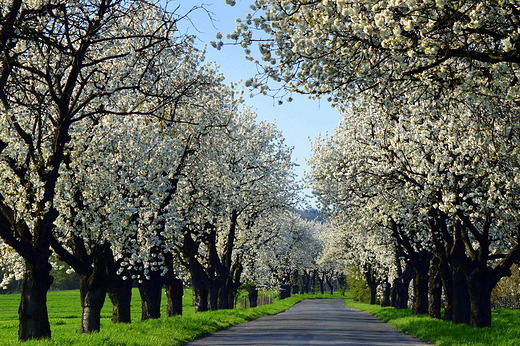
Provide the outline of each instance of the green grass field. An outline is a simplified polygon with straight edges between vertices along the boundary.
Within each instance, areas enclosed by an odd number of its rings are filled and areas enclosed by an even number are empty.
[[[391,307],[383,308],[376,305],[371,305],[347,300],[346,305],[350,307],[365,311],[377,317],[403,331],[424,340],[440,346],[507,346],[520,345],[520,311],[502,309],[493,311],[491,327],[479,329],[472,328],[467,325],[454,325],[448,321],[443,321],[429,318],[427,315],[413,315],[410,309],[397,310]]]
[[[29,346],[42,345],[60,345],[64,346],[73,345],[141,346],[158,345],[182,345],[187,342],[215,331],[227,328],[235,324],[249,321],[262,316],[274,314],[284,311],[303,299],[316,297],[320,297],[315,295],[296,295],[284,300],[276,300],[271,304],[254,308],[213,311],[194,313],[191,292],[187,289],[184,298],[184,305],[183,316],[179,316],[141,322],[140,317],[141,312],[139,295],[136,288],[133,292],[132,307],[132,323],[114,325],[111,321],[112,306],[108,297],[102,311],[101,332],[87,335],[79,333],[81,310],[79,296],[79,291],[54,291],[48,293],[48,306],[52,332],[51,340],[30,341],[22,343],[17,342],[18,319],[17,312],[20,296],[16,294],[10,295],[0,295],[0,345],[25,345]],[[163,299],[162,313],[164,313],[166,301]],[[321,297],[331,298],[326,294]],[[335,298],[342,298],[338,294]]]

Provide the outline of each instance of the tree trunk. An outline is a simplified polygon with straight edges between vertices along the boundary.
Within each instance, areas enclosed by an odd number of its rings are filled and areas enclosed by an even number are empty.
[[[441,277],[444,293],[444,311],[443,320],[448,321],[453,321],[453,302],[454,298],[453,285],[453,278],[452,269],[448,260],[443,254],[439,262],[440,268],[439,272]]]
[[[116,274],[116,278],[111,279],[109,286],[107,291],[113,305],[112,320],[113,323],[131,323],[131,309],[132,287],[133,280],[130,279],[124,280],[118,275]]]
[[[236,302],[237,292],[240,286],[241,285],[235,285],[229,290],[228,295],[229,309],[231,309],[235,308],[236,304]]]
[[[308,273],[306,272],[305,271],[301,277],[302,279],[302,283],[303,283],[299,293],[303,294],[304,293],[309,293],[311,290],[310,285],[311,287],[311,275]]]
[[[329,288],[329,291],[332,296],[334,293],[334,287],[332,282],[332,278],[330,276],[326,276],[326,282]]]
[[[470,325],[475,328],[491,327],[491,293],[495,283],[491,278],[491,268],[477,268],[471,273],[467,277],[468,288],[470,304]]]
[[[429,296],[428,315],[432,318],[441,319],[442,292],[442,282],[441,275],[439,271],[439,262],[440,262],[438,258],[434,258],[431,268],[429,279]]]
[[[324,294],[324,279],[318,274],[317,276],[319,284],[319,290],[321,294]]]
[[[218,310],[218,293],[219,289],[218,288],[218,284],[215,283],[215,281],[210,281],[210,284],[208,288],[208,309],[211,311]]]
[[[89,263],[89,265],[85,265],[82,271],[76,272],[78,276],[80,284],[80,295],[82,307],[82,317],[80,333],[89,333],[100,330],[100,326],[101,310],[104,304],[105,299],[108,286],[109,279],[107,274],[109,258],[112,254],[108,245],[97,245],[91,249],[91,255],[84,254],[82,257],[83,263]]]
[[[279,298],[280,300],[288,298],[291,296],[290,289],[290,285],[286,284],[284,284],[280,286]]]
[[[205,285],[203,281],[195,271],[192,271],[192,285],[194,301],[194,306],[195,312],[209,311],[209,303],[208,298],[209,294],[207,286]]]
[[[428,266],[423,263],[422,262],[422,266],[418,268],[416,267],[413,268],[413,291],[414,295],[412,305],[412,314],[428,314],[428,288],[429,278],[428,273],[429,269]]]
[[[409,291],[408,291],[412,275],[410,267],[407,265],[400,278],[395,279],[392,288],[391,294],[392,306],[398,309],[406,309],[408,306],[409,295]]]
[[[26,341],[32,339],[51,338],[51,331],[48,317],[47,302],[47,292],[53,281],[53,277],[50,275],[51,267],[48,261],[50,255],[50,251],[46,250],[43,256],[37,256],[42,259],[35,263],[25,260],[26,267],[22,283],[21,298],[19,309],[19,329],[18,336],[20,341]]]
[[[377,292],[377,287],[379,284],[379,280],[375,276],[370,266],[366,269],[365,274],[366,281],[370,291],[370,304],[372,305],[376,304]]]
[[[167,299],[166,314],[167,317],[170,317],[178,315],[182,315],[183,305],[182,300],[184,292],[183,289],[183,285],[182,280],[175,277],[165,280],[166,295]]]
[[[256,307],[257,307],[258,303],[258,291],[256,285],[251,285],[247,287],[248,297],[249,301],[249,305],[251,308]]]
[[[161,299],[162,291],[162,280],[158,271],[149,271],[149,279],[142,280],[138,285],[139,290],[142,302],[142,311],[141,320],[156,319],[160,318]]]
[[[377,282],[373,282],[369,284],[370,296],[370,304],[372,305],[376,304],[377,292],[377,288],[378,284]]]
[[[216,288],[217,292],[217,309],[232,309],[233,305],[234,299],[230,299],[233,295],[233,290],[231,286],[227,283],[226,282],[219,285],[221,286]]]
[[[101,310],[104,304],[106,293],[106,279],[101,281],[95,277],[96,273],[89,276],[85,275],[78,275],[80,283],[80,292],[82,308],[82,317],[80,333],[89,333],[100,330],[100,326]]]
[[[391,305],[390,295],[391,293],[391,285],[388,281],[388,278],[386,278],[382,285],[383,289],[383,297],[381,301],[381,307],[386,307]]]
[[[453,324],[458,324],[462,323],[469,324],[470,320],[470,301],[469,296],[468,285],[466,277],[462,270],[458,267],[452,266],[452,283],[453,301],[452,320]]]
[[[132,278],[132,272],[125,268],[121,268],[120,264],[123,260],[114,261],[114,256],[110,248],[110,256],[107,256],[107,267],[108,283],[107,292],[113,306],[112,315],[112,323],[131,323],[131,310],[132,286],[134,281]],[[119,275],[118,272],[123,269]],[[129,254],[122,257],[130,256]]]
[[[166,252],[164,255],[164,260],[168,270],[163,277],[163,281],[165,286],[167,299],[166,314],[167,317],[170,317],[178,315],[182,315],[183,309],[183,303],[182,298],[184,293],[184,289],[182,280],[176,277],[175,273],[174,262],[173,256],[171,252]]]

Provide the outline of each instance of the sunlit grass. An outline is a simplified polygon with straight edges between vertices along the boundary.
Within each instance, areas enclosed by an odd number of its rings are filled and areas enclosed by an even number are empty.
[[[183,315],[169,318],[164,317],[156,320],[140,321],[140,315],[141,311],[138,290],[133,290],[132,309],[132,324],[115,324],[111,323],[112,306],[108,298],[102,311],[101,332],[88,335],[79,334],[81,311],[79,296],[79,291],[69,291],[49,292],[48,301],[48,306],[52,332],[52,338],[48,340],[30,341],[22,343],[17,342],[18,319],[17,312],[20,295],[0,295],[0,345],[25,345],[30,346],[43,345],[76,345],[137,346],[162,345],[167,346],[182,345],[187,342],[215,331],[225,329],[235,324],[246,322],[262,316],[275,314],[286,310],[298,302],[308,298],[341,298],[345,297],[338,294],[310,295],[295,295],[283,300],[275,300],[272,304],[260,306],[255,308],[224,310],[195,313],[190,289],[186,291],[183,299],[184,303]],[[163,298],[163,306],[161,311],[164,312],[166,303]]]
[[[494,310],[492,317],[492,326],[488,328],[475,329],[463,324],[454,325],[449,321],[444,321],[430,318],[426,315],[413,315],[410,309],[396,309],[389,307],[383,308],[376,305],[371,305],[347,300],[346,305],[369,313],[405,332],[424,340],[440,346],[507,346],[520,345],[520,310]]]

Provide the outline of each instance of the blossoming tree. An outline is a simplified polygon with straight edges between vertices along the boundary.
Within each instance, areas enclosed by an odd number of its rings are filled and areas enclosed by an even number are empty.
[[[51,254],[49,247],[56,241],[52,230],[59,213],[55,205],[58,181],[69,151],[72,131],[89,127],[85,125],[106,114],[142,115],[155,113],[172,101],[165,92],[146,80],[162,63],[156,58],[162,50],[175,48],[182,52],[183,39],[173,42],[176,20],[152,3],[141,1],[105,1],[64,2],[16,1],[2,2],[2,36],[0,46],[3,59],[1,69],[2,126],[0,132],[2,150],[0,159],[3,181],[0,200],[1,218],[0,237],[24,259],[25,269],[19,313],[20,319],[19,339],[50,337],[45,295],[51,283],[49,258]]]
[[[516,154],[518,143],[515,121],[515,104],[489,97],[480,105],[470,99],[465,103],[459,102],[463,92],[452,99],[437,100],[400,108],[398,112],[373,102],[360,102],[353,107],[351,116],[335,136],[334,143],[349,150],[325,158],[322,165],[315,165],[314,178],[318,192],[329,205],[342,205],[360,197],[373,201],[389,195],[393,197],[392,207],[385,214],[390,223],[400,228],[399,233],[390,234],[406,251],[413,266],[412,250],[429,253],[439,259],[447,296],[453,297],[454,306],[468,297],[467,318],[456,314],[464,313],[465,308],[453,308],[453,322],[467,322],[476,328],[491,324],[489,299],[492,288],[501,277],[510,275],[509,268],[518,257],[516,198],[517,188],[515,175],[518,168]],[[364,143],[364,150],[351,150],[354,143]],[[330,149],[330,144],[322,143],[320,154]],[[330,168],[329,178],[324,180],[325,164]],[[498,191],[496,185],[499,181],[502,188]],[[460,295],[452,295],[457,288]]]
[[[294,181],[293,164],[291,160],[291,149],[284,144],[280,133],[272,124],[255,122],[255,117],[247,108],[230,117],[228,124],[220,130],[206,136],[202,155],[185,174],[185,178],[179,184],[179,191],[175,202],[184,222],[182,243],[177,248],[181,261],[190,272],[195,297],[197,311],[210,310],[233,307],[234,295],[240,284],[240,280],[243,267],[243,258],[248,255],[247,239],[254,230],[262,232],[252,226],[274,210],[288,208],[295,200],[298,188]]]

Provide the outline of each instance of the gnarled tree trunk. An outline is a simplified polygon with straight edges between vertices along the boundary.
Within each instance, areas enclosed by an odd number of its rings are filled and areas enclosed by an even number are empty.
[[[103,245],[97,245],[92,249],[90,255],[85,254],[81,258],[84,264],[83,271],[76,271],[80,282],[80,293],[82,308],[82,318],[80,330],[81,333],[89,333],[100,330],[100,326],[101,310],[105,301],[108,284],[108,279],[107,268],[108,263],[111,259],[112,253],[108,244]],[[80,244],[85,245],[78,240],[76,243],[78,249]]]
[[[159,272],[157,271],[149,271],[149,279],[145,279],[138,283],[138,288],[140,293],[142,304],[142,309],[141,320],[156,319],[160,318],[161,299],[163,282]]]
[[[80,333],[89,333],[100,330],[100,324],[101,312],[106,296],[106,279],[102,281],[92,276],[78,275],[80,283],[80,292],[82,308],[82,316]]]
[[[26,267],[22,283],[21,299],[19,309],[19,327],[18,336],[20,341],[24,341],[34,339],[51,338],[51,331],[48,317],[47,302],[47,292],[53,282],[53,278],[50,274],[51,266],[48,261],[51,252],[47,250],[42,255],[37,257],[41,260],[29,261],[25,261]]]
[[[109,284],[107,291],[110,299],[113,305],[112,320],[113,323],[131,323],[131,308],[132,288],[133,280],[129,278],[124,280],[118,275],[114,273],[116,277],[110,279]]]
[[[118,274],[118,272],[121,268],[120,264],[123,260],[114,261],[113,253],[108,260],[107,271],[108,277],[108,283],[107,292],[113,306],[112,317],[112,323],[131,323],[131,307],[132,289],[133,281],[131,273],[128,269],[123,269],[122,273]]]

